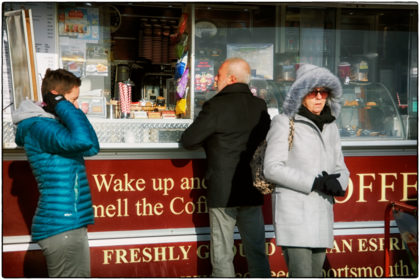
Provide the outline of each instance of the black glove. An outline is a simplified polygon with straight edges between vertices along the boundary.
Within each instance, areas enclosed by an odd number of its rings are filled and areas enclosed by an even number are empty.
[[[340,175],[341,174],[334,174],[330,175],[324,184],[325,188],[325,193],[329,194],[333,196],[337,196],[341,197],[345,195],[345,191],[343,191],[339,182],[337,179]],[[334,176],[335,177],[330,177],[330,176]]]
[[[326,181],[328,178],[328,173],[324,171],[323,170],[322,174],[315,178],[312,189],[312,191],[316,190],[322,192],[324,192],[325,188],[324,186]]]
[[[324,193],[328,195],[339,196],[344,196],[345,192],[342,189],[340,184],[337,179],[341,175],[338,173],[329,175],[326,171],[322,171],[322,176],[317,176],[319,177],[315,178],[312,190],[316,190]]]
[[[65,100],[64,96],[59,94],[57,95],[54,94],[50,92],[49,92],[43,97],[43,100],[46,104],[46,108],[45,106],[44,110],[50,113],[55,114],[55,108],[57,104],[61,101]]]

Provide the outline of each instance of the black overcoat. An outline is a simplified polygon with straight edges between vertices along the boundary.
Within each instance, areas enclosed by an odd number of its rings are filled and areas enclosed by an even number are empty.
[[[182,145],[187,149],[194,149],[202,146],[206,152],[207,162],[206,178],[207,186],[207,202],[209,207],[230,207],[263,205],[263,196],[253,185],[249,162],[258,144],[265,138],[270,126],[270,119],[265,101],[252,95],[247,84],[237,83],[227,86],[212,98],[203,104],[202,110],[192,124],[186,129],[181,138]]]

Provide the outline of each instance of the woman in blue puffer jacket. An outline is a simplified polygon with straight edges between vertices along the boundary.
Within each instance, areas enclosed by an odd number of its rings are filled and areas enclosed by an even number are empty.
[[[48,68],[42,83],[43,100],[47,105],[43,107],[29,100],[23,101],[12,116],[17,128],[15,140],[18,146],[23,146],[37,182],[40,195],[37,208],[32,222],[32,240],[38,242],[47,261],[49,277],[90,277],[90,256],[87,235],[87,224],[94,224],[94,219],[90,189],[85,167],[84,156],[93,156],[99,152],[99,145],[96,133],[83,112],[78,108],[77,99],[79,95],[80,79],[64,69],[52,71]]]

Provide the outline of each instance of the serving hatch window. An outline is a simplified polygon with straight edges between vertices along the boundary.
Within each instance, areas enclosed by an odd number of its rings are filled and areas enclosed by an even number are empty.
[[[238,3],[234,4],[197,4],[195,12],[195,44],[194,111],[196,117],[203,103],[216,94],[214,78],[222,62],[229,57],[238,56],[248,60],[252,69],[251,91],[256,95],[266,100],[271,116],[281,113],[284,97],[294,80],[299,63],[309,63],[328,68],[341,79],[344,91],[342,116],[337,121],[343,139],[351,141],[392,140],[417,139],[417,15],[416,6],[394,6],[375,5],[336,7],[326,6],[322,4],[258,4]]]

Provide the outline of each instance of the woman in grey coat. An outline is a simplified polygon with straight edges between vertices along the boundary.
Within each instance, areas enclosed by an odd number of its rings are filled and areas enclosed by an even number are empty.
[[[328,69],[304,63],[297,71],[297,77],[287,94],[283,106],[284,113],[275,117],[272,121],[267,137],[267,146],[264,162],[264,174],[267,180],[274,182],[277,186],[272,196],[273,202],[273,216],[276,241],[277,245],[282,247],[289,273],[289,277],[322,277],[322,267],[325,259],[326,249],[333,247],[333,212],[334,196],[344,196],[349,178],[349,172],[345,164],[342,152],[339,132],[335,120],[341,109],[340,100],[342,93],[342,88],[338,78],[331,73]],[[294,127],[292,146],[289,152],[289,142],[290,126]]]

